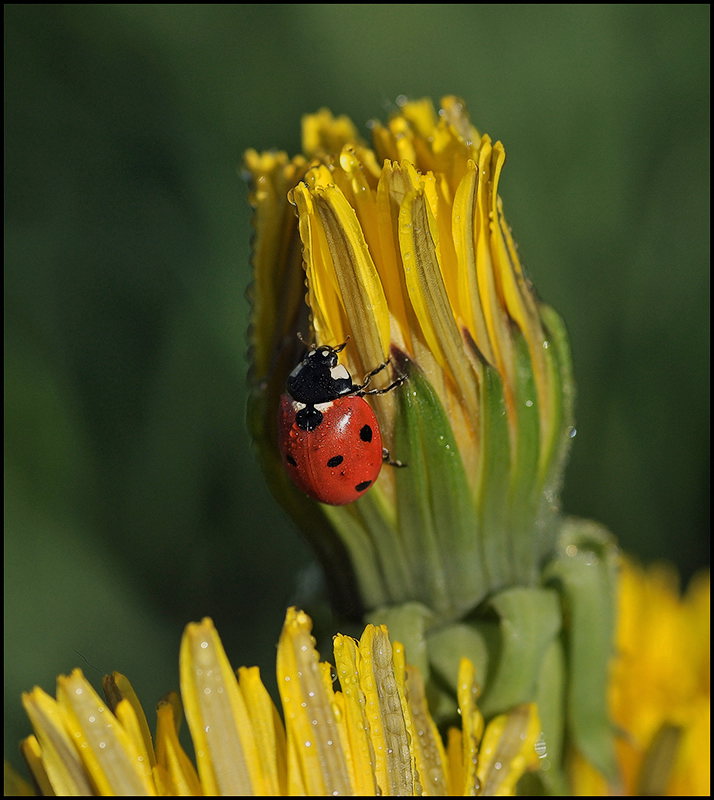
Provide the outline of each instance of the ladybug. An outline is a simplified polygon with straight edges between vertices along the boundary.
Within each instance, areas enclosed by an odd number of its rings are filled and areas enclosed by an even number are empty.
[[[279,446],[284,466],[296,486],[312,498],[329,505],[342,505],[356,501],[376,480],[384,462],[397,467],[406,466],[400,462],[391,460],[388,450],[383,447],[380,429],[374,412],[365,399],[365,395],[383,394],[396,388],[406,380],[406,376],[400,376],[384,389],[367,389],[372,377],[388,366],[389,359],[368,373],[361,384],[355,384],[345,366],[338,362],[338,354],[346,346],[345,342],[335,348],[328,345],[312,346],[287,379],[287,393],[281,396],[279,416]]]

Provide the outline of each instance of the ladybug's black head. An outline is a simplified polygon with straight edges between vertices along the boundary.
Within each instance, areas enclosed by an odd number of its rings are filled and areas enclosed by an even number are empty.
[[[287,384],[287,390],[291,397],[298,402],[311,405],[328,402],[353,391],[353,386],[351,378],[346,368],[338,363],[338,354],[344,345],[334,348],[325,345],[310,349],[299,364],[288,377]]]
[[[325,368],[330,369],[338,364],[338,357],[337,352],[334,348],[327,346],[320,346],[318,348],[308,351],[302,362],[303,365],[307,364],[308,362],[316,368]]]

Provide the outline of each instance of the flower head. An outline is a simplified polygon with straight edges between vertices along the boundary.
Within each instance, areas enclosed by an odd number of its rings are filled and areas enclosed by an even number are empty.
[[[251,423],[270,480],[325,560],[326,538],[339,539],[339,558],[327,553],[328,571],[334,572],[341,558],[356,579],[358,600],[368,609],[412,601],[422,603],[441,619],[456,620],[496,589],[535,581],[557,538],[557,492],[572,426],[572,388],[567,341],[559,318],[537,298],[523,270],[497,191],[506,155],[502,145],[474,129],[460,100],[447,96],[437,114],[430,101],[405,102],[386,124],[372,124],[372,149],[363,142],[351,121],[324,110],[303,119],[303,154],[289,161],[286,154],[247,152],[246,165],[252,181],[255,228],[252,347],[253,353]],[[277,453],[274,415],[286,378],[299,356],[298,330],[318,345],[336,345],[350,339],[341,357],[351,373],[360,377],[391,356],[394,372],[410,379],[400,391],[372,399],[388,447],[409,469],[383,470],[376,487],[348,508],[317,508],[287,484]],[[395,377],[386,370],[375,377],[375,386],[385,386]]]
[[[522,706],[485,724],[477,706],[473,667],[466,659],[462,665],[458,690],[463,728],[452,730],[445,745],[430,715],[419,671],[406,664],[403,646],[391,643],[385,627],[368,626],[359,641],[339,634],[334,641],[335,666],[319,661],[308,615],[293,608],[288,611],[278,647],[277,674],[284,720],[279,715],[255,668],[232,669],[210,619],[186,627],[180,654],[181,699],[174,693],[158,704],[156,734],[152,737],[146,716],[127,679],[116,673],[104,679],[106,701],[100,698],[79,670],[59,679],[56,699],[37,688],[22,698],[36,733],[22,742],[23,753],[41,793],[63,795],[189,796],[304,795],[512,795],[519,777],[537,761],[535,746],[540,728],[533,706]],[[196,766],[183,750],[177,735],[184,709],[196,755]],[[11,787],[22,785],[11,775]]]

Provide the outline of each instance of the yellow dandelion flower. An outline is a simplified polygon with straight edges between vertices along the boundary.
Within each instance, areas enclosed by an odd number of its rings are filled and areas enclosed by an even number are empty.
[[[625,560],[620,574],[616,652],[609,687],[609,703],[613,721],[618,731],[616,745],[618,780],[609,784],[579,757],[574,758],[571,769],[574,792],[580,795],[631,795],[706,796],[710,794],[710,677],[709,632],[710,582],[708,573],[695,577],[683,597],[679,594],[676,573],[670,566],[658,565],[645,569]]]
[[[283,715],[281,719],[255,668],[233,671],[210,619],[186,626],[180,653],[181,700],[173,693],[158,705],[155,737],[128,679],[116,673],[105,680],[106,701],[100,698],[79,670],[59,678],[56,699],[36,687],[22,698],[35,732],[22,743],[22,750],[40,795],[130,796],[443,795],[513,795],[517,780],[537,763],[536,744],[541,729],[533,705],[524,705],[485,724],[476,704],[477,692],[472,664],[464,659],[459,680],[462,728],[451,731],[445,747],[431,717],[419,671],[406,664],[404,647],[390,641],[386,627],[368,625],[359,641],[339,634],[334,641],[335,666],[320,661],[311,632],[312,622],[304,612],[290,608],[278,644],[277,675]],[[6,794],[32,794],[29,785],[6,766]],[[195,754],[195,767],[177,737],[184,708]]]

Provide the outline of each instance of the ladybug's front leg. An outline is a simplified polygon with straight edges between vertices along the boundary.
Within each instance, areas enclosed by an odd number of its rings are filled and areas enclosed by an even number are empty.
[[[384,394],[389,392],[396,388],[406,381],[406,375],[401,375],[385,388],[381,389],[374,389],[365,391],[366,387],[370,384],[372,377],[380,372],[390,364],[390,358],[376,367],[366,375],[361,385],[354,385],[355,394],[359,396]]]

